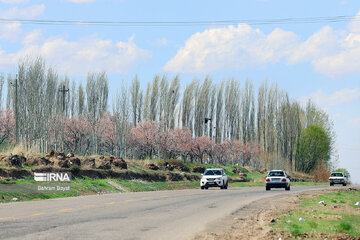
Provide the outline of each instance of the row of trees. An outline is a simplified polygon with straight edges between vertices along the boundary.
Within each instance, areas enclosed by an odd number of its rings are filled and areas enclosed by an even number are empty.
[[[222,157],[228,161],[246,163],[243,157],[235,157],[224,154],[220,157],[216,152],[229,152],[221,149],[242,149],[242,153],[248,148],[252,158],[260,151],[273,154],[277,159],[281,158],[283,166],[296,167],[295,161],[303,161],[295,157],[298,150],[303,129],[313,125],[321,125],[329,139],[329,157],[332,150],[333,138],[332,126],[326,113],[309,101],[305,108],[290,98],[287,92],[279,89],[276,83],[269,86],[266,81],[262,83],[256,93],[253,83],[247,79],[242,88],[239,80],[229,79],[216,84],[209,77],[202,81],[195,79],[186,86],[182,92],[179,77],[156,76],[148,84],[144,92],[139,80],[136,76],[128,86],[123,85],[114,97],[112,103],[108,102],[109,88],[106,72],[88,74],[86,85],[78,84],[66,77],[61,77],[52,69],[47,67],[41,58],[19,62],[18,76],[7,75],[7,85],[6,106],[0,106],[3,111],[0,115],[3,143],[7,138],[7,143],[22,143],[28,148],[37,148],[41,153],[53,148],[83,154],[113,154],[125,157],[181,157],[187,159],[203,161],[204,158],[222,162]],[[168,138],[176,135],[176,131],[180,131],[179,135],[188,136],[191,141],[185,140],[195,146],[199,139],[209,142],[210,150],[195,152],[196,147],[191,147],[192,150],[172,150]],[[154,128],[156,141],[146,139],[155,145],[144,147],[136,136],[145,131],[144,127],[150,125]],[[7,118],[15,124],[13,131],[5,133],[3,120]],[[0,86],[1,94],[5,79],[4,75],[0,75]],[[10,119],[14,114],[14,122]],[[325,162],[331,158],[326,157]],[[182,146],[175,141],[177,146]]]

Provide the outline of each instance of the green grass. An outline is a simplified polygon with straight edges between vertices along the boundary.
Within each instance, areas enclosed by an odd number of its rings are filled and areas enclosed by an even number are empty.
[[[360,215],[355,215],[353,209],[359,207],[354,205],[360,198],[360,191],[340,191],[340,192],[324,194],[320,196],[311,198],[302,198],[299,206],[289,214],[280,216],[277,218],[275,223],[271,224],[275,231],[281,231],[290,232],[294,237],[303,233],[326,233],[333,234],[344,233],[355,236],[360,236]],[[324,206],[318,202],[323,200],[328,206]],[[307,220],[303,222],[299,221],[300,217]],[[335,209],[334,206],[338,206]]]
[[[47,193],[22,193],[18,192],[10,193],[0,193],[0,202],[11,202],[13,198],[18,198],[18,201],[25,201],[37,199],[45,199],[56,198],[77,196],[89,194],[101,193],[120,192],[117,189],[108,183],[108,179],[91,179],[86,177],[82,179],[73,179],[70,183],[71,188],[71,192]],[[14,180],[8,179],[4,180],[0,180],[0,183],[27,184],[34,184],[39,183],[28,177],[24,179],[18,179]]]
[[[180,181],[172,182],[153,182],[141,181],[119,180],[114,180],[116,183],[129,192],[151,191],[166,190],[175,190],[184,189],[195,188],[199,188],[199,182]]]
[[[72,192],[54,193],[0,193],[0,202],[8,202],[15,197],[22,201],[37,199],[44,199],[75,196],[90,194],[119,192],[123,191],[130,192],[149,191],[187,189],[200,188],[199,181],[192,181],[157,182],[134,180],[135,181],[111,179],[92,179],[87,177],[82,178],[75,178],[70,183]],[[231,171],[237,168],[247,175],[246,182],[229,183],[229,187],[244,187],[259,186],[264,187],[264,181],[265,175],[254,170],[249,171],[248,169],[242,167],[230,165],[223,166],[215,164],[207,164],[189,163],[171,159],[173,160],[166,160],[172,164],[176,164],[188,167],[189,169],[200,165],[206,168],[224,168],[227,175],[231,178],[236,178],[239,176]],[[151,170],[144,168],[144,162],[137,162],[138,161],[129,161],[129,171],[144,173],[165,175],[169,173],[169,171],[161,170]],[[22,179],[8,179],[0,180],[0,183],[25,184],[36,184],[31,175]],[[109,180],[113,181],[120,186],[122,190],[120,190],[108,183]],[[309,182],[307,183],[291,183],[294,185],[321,185]],[[146,160],[147,162],[155,164],[165,162],[160,160]],[[69,169],[70,172],[77,171],[80,167],[74,166]],[[190,172],[186,174],[191,174],[200,177],[201,173],[194,173]],[[25,169],[39,168],[37,166],[29,167],[27,165]],[[1,168],[6,166],[0,165]]]

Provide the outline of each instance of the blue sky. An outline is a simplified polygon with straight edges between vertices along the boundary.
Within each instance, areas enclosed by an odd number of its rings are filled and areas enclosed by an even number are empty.
[[[0,72],[15,72],[18,59],[27,54],[42,55],[49,64],[57,69],[60,74],[65,74],[80,81],[85,79],[88,71],[107,70],[112,91],[120,87],[123,81],[130,81],[137,73],[144,89],[155,74],[179,75],[183,86],[195,77],[202,79],[209,74],[216,83],[225,78],[234,77],[244,82],[247,77],[252,80],[256,87],[264,80],[278,83],[280,88],[287,90],[293,98],[304,102],[310,97],[332,117],[337,135],[337,148],[339,155],[339,166],[349,168],[354,180],[360,182],[360,50],[360,16],[351,20],[342,22],[324,22],[305,24],[277,24],[255,25],[239,24],[218,26],[212,24],[196,26],[164,26],[160,27],[128,26],[69,26],[29,25],[18,23],[0,24]],[[13,19],[69,20],[84,21],[206,21],[299,18],[345,16],[357,16],[360,10],[360,1],[340,0],[301,0],[297,1],[277,0],[241,0],[225,1],[203,0],[182,1],[88,0],[54,0],[50,1],[24,0],[0,0],[0,18]]]

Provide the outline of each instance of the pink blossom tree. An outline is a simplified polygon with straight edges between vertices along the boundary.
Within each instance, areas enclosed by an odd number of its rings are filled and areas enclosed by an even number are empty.
[[[15,130],[15,118],[13,113],[9,110],[5,111],[0,111],[0,144],[1,144],[6,141],[8,141],[10,142],[14,140]]]
[[[139,156],[141,158],[147,157],[151,159],[156,152],[157,148],[157,141],[160,135],[161,131],[161,127],[159,123],[154,121],[146,121],[144,122],[140,122],[135,128],[131,129],[129,138],[129,142],[130,146],[133,150],[135,155]]]
[[[202,137],[197,137],[192,140],[191,151],[192,154],[198,159],[202,165],[205,155],[207,155],[211,157],[212,153],[212,150],[214,145],[214,141],[210,139],[206,136],[200,136]]]

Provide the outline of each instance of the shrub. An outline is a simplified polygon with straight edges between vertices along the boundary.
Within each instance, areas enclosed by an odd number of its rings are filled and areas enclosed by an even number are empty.
[[[290,232],[292,236],[297,236],[301,234],[300,227],[296,224],[292,224],[290,227]]]
[[[315,182],[327,182],[329,177],[331,173],[331,171],[329,169],[326,165],[324,161],[321,161],[321,162],[317,164],[312,172],[313,178]]]
[[[338,227],[339,230],[346,231],[350,231],[348,230],[352,229],[352,225],[350,223],[346,222],[345,223],[344,221],[340,223]]]

